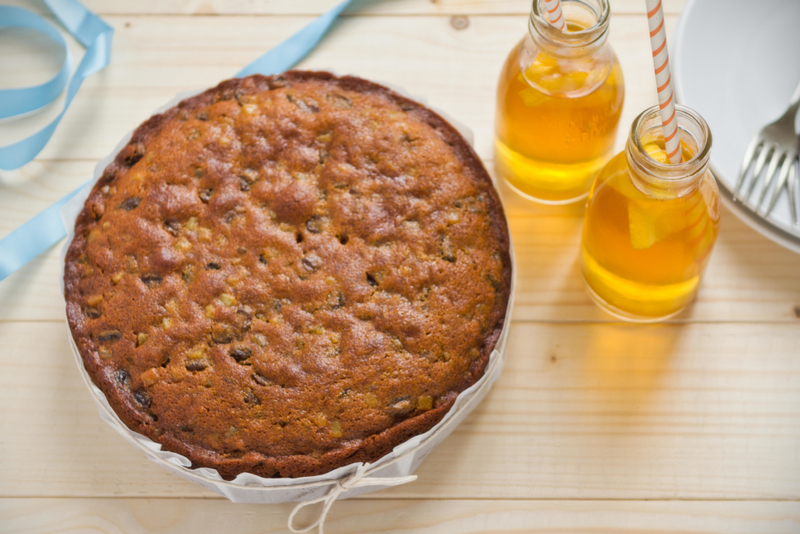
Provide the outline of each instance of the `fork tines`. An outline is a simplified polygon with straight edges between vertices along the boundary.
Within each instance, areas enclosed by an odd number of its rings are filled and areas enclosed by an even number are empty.
[[[756,203],[749,205],[757,214],[771,188],[772,193],[766,208],[761,215],[765,217],[771,212],[778,200],[785,186],[788,190],[790,210],[793,224],[798,225],[797,208],[797,177],[798,154],[800,150],[800,136],[793,131],[798,105],[795,101],[781,118],[763,128],[753,139],[747,149],[733,193],[733,199],[748,206],[748,202],[759,183],[760,187]],[[747,180],[753,166],[751,179]],[[777,180],[773,184],[777,174]]]

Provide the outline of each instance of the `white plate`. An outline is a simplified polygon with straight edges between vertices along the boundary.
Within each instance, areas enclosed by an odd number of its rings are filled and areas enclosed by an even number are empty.
[[[771,214],[766,218],[732,201],[732,192],[747,145],[761,128],[783,114],[800,79],[800,0],[689,0],[671,39],[673,46],[672,63],[677,101],[699,112],[709,124],[713,138],[711,167],[718,180],[725,205],[748,224],[767,237],[800,254],[800,228],[791,223],[788,194],[785,188]],[[752,206],[757,196],[754,191],[751,202]]]

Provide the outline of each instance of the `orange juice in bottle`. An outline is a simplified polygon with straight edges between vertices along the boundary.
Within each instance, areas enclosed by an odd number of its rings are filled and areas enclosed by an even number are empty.
[[[625,150],[612,159],[597,176],[587,202],[580,256],[581,269],[591,295],[607,311],[625,320],[652,321],[667,318],[681,311],[695,296],[717,236],[720,217],[719,190],[708,168],[712,135],[702,117],[688,108],[676,106],[681,140],[682,162],[674,165],[667,163],[659,109],[656,105],[645,111],[634,121]]]
[[[495,150],[496,166],[499,173],[512,188],[529,199],[552,204],[570,203],[585,197],[594,177],[611,156],[624,99],[624,82],[619,62],[606,39],[609,26],[609,6],[607,0],[562,0],[562,8],[569,32],[561,32],[547,22],[543,0],[534,0],[529,22],[529,34],[511,51],[501,72],[497,95]]]

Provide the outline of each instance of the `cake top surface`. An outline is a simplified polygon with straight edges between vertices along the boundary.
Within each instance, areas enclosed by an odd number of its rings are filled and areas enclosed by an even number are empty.
[[[195,465],[217,468],[227,479],[245,470],[266,476],[299,476],[319,473],[359,459],[368,460],[438,422],[460,392],[480,378],[501,329],[509,297],[511,271],[507,228],[501,205],[482,164],[457,132],[434,112],[383,87],[355,78],[294,71],[275,77],[252,76],[223,83],[145,122],[106,170],[87,199],[66,257],[65,292],[69,324],[89,374],[127,426],[190,458]]]

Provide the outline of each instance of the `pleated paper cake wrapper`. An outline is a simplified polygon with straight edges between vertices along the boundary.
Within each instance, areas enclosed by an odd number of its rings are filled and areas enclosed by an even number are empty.
[[[98,407],[100,417],[127,441],[144,452],[148,459],[180,477],[200,485],[237,503],[276,503],[318,500],[328,495],[345,480],[360,479],[359,487],[345,490],[339,498],[347,498],[397,484],[368,484],[368,478],[397,479],[410,476],[427,455],[454,430],[485,396],[502,371],[514,294],[516,265],[509,235],[510,252],[512,265],[512,285],[504,324],[496,346],[491,354],[483,376],[472,386],[459,394],[453,406],[439,423],[426,433],[414,437],[394,448],[392,452],[371,464],[355,463],[338,468],[323,475],[297,478],[265,478],[244,472],[231,481],[224,480],[214,468],[192,468],[190,460],[179,454],[162,450],[161,445],[127,427],[112,409],[102,391],[92,382],[70,331],[68,337],[79,370]],[[62,207],[61,213],[67,232],[67,239],[61,253],[61,275],[59,281],[62,295],[66,252],[74,236],[75,223],[91,190],[105,169],[128,143],[133,132],[131,131],[122,139],[108,156],[99,161],[95,168],[92,181]],[[166,104],[152,113],[162,113],[185,99],[200,94],[203,90],[180,93]],[[472,144],[473,136],[470,130],[438,110],[431,108],[449,122]],[[425,105],[425,99],[410,95],[401,88],[384,84],[396,92]]]

